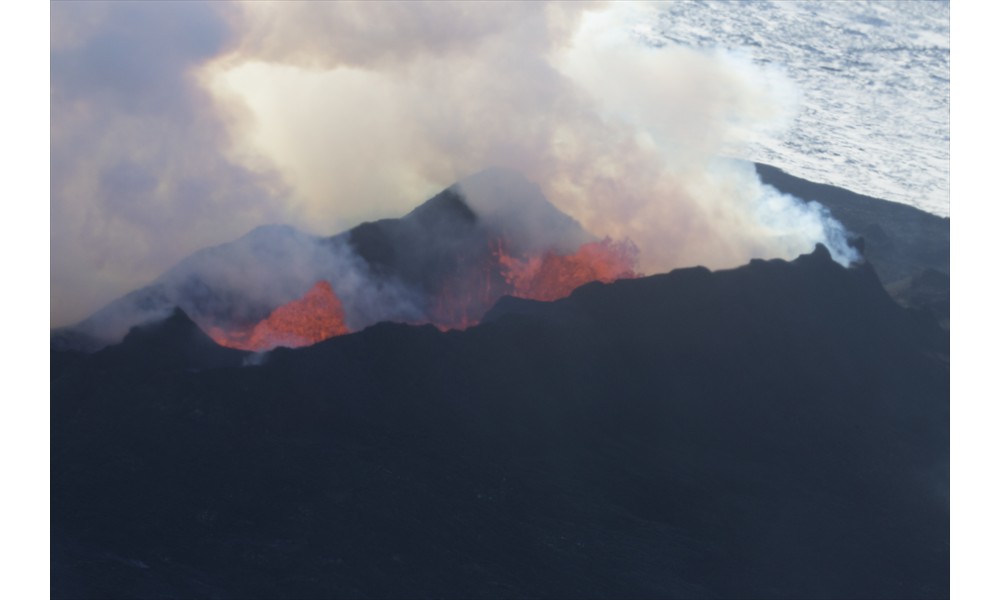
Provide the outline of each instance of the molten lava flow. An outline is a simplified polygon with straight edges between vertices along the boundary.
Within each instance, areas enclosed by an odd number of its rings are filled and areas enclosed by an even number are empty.
[[[560,255],[550,251],[535,255],[519,256],[508,253],[504,239],[496,239],[478,255],[467,258],[437,284],[429,294],[424,311],[425,321],[443,330],[462,329],[475,325],[502,295],[511,295],[532,300],[551,301],[567,296],[577,287],[593,281],[609,282],[639,276],[636,271],[638,249],[629,241],[616,242],[607,237],[600,241],[583,244],[572,254]],[[207,332],[220,345],[244,350],[265,351],[278,346],[301,347],[348,333],[343,306],[328,281],[320,281],[302,298],[279,307],[249,330],[237,331],[210,327]]]
[[[554,300],[568,296],[577,287],[593,281],[608,283],[620,279],[636,278],[638,274],[635,269],[639,252],[631,241],[614,242],[609,237],[600,241],[583,244],[574,254],[558,255],[551,252],[521,260],[505,254],[501,245],[497,256],[503,268],[506,280],[513,288],[512,295],[523,298],[546,301]]]
[[[568,296],[577,287],[593,281],[609,283],[615,280],[637,277],[638,248],[630,241],[614,242],[610,238],[582,245],[572,254],[560,255],[551,251],[540,254],[519,257],[507,252],[505,239],[499,238],[490,243],[491,252],[479,263],[465,265],[441,284],[440,288],[434,293],[428,306],[427,321],[442,330],[463,329],[477,324],[484,314],[504,295],[544,301],[551,301]]]
[[[209,334],[219,345],[246,350],[259,351],[266,351],[278,346],[299,347],[314,344],[332,337],[349,333],[345,323],[345,316],[342,304],[327,281],[319,281],[300,299],[288,303],[277,308],[266,318],[258,323],[248,332],[225,332],[216,327],[210,328]]]

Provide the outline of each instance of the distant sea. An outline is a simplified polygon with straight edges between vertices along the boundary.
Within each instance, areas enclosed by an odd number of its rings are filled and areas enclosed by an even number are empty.
[[[943,216],[949,216],[950,106],[950,7],[948,2],[913,1],[844,2],[762,1],[720,2],[702,1],[660,4],[658,11],[633,27],[633,34],[645,43],[657,46],[676,45],[708,49],[721,48],[743,52],[758,64],[778,66],[796,83],[802,95],[801,110],[793,126],[780,137],[757,142],[744,158],[773,165],[799,177],[906,204]]]

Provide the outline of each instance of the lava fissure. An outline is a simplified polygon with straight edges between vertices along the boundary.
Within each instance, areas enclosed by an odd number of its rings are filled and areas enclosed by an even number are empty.
[[[609,282],[641,276],[636,270],[638,250],[630,240],[614,241],[609,238],[583,244],[572,254],[558,254],[551,250],[526,256],[513,255],[505,238],[498,237],[490,243],[490,253],[479,263],[460,266],[428,294],[425,322],[444,330],[463,329],[478,324],[483,315],[504,295],[549,302],[567,296],[577,287],[593,281]],[[302,298],[277,307],[268,317],[246,330],[224,330],[217,326],[208,328],[209,335],[220,345],[244,350],[265,351],[279,346],[296,347],[311,345],[336,336],[350,333],[343,305],[329,281],[318,281]]]
[[[209,328],[209,334],[219,345],[246,350],[265,351],[279,346],[294,347],[308,346],[330,338],[351,332],[345,324],[345,313],[341,302],[328,281],[319,281],[301,298],[278,307],[266,318],[258,323],[250,331],[236,332],[226,332],[217,327]]]

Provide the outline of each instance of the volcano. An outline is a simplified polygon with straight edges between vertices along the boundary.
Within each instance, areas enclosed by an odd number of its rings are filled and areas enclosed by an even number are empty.
[[[948,328],[950,304],[950,219],[924,212],[911,206],[875,198],[833,186],[815,183],[793,176],[769,165],[755,164],[756,170],[762,182],[793,196],[819,202],[855,236],[864,240],[864,255],[894,299],[902,305],[930,312],[944,328]]]
[[[496,169],[451,186],[403,217],[366,223],[332,238],[311,237],[286,227],[260,228],[234,243],[198,252],[154,283],[119,300],[70,331],[54,332],[51,359],[51,582],[53,598],[114,597],[316,598],[322,597],[561,598],[940,598],[949,592],[949,337],[933,312],[893,301],[872,262],[841,267],[823,246],[792,260],[759,260],[721,272],[697,266],[649,276],[636,272],[635,248],[626,240],[596,239],[549,204],[531,183]],[[947,298],[947,278],[915,278],[913,301]],[[898,266],[923,269],[922,259],[896,256]],[[495,208],[498,197],[517,210]]]
[[[935,598],[948,595],[949,517],[948,500],[949,338],[931,316],[896,305],[868,264],[844,269],[820,248],[793,261],[760,261],[726,272],[691,267],[662,275],[588,284],[553,302],[504,296],[475,328],[444,332],[435,326],[385,323],[298,349],[277,349],[264,357],[216,346],[183,311],[132,331],[123,342],[92,354],[54,351],[52,376],[52,597],[608,597]]]
[[[627,240],[597,239],[546,200],[538,187],[513,170],[490,168],[455,183],[402,217],[368,222],[331,237],[312,236],[287,226],[261,226],[236,241],[196,252],[149,285],[123,296],[76,325],[52,331],[52,349],[91,352],[121,340],[132,326],[165,318],[178,306],[220,343],[245,347],[250,332],[280,307],[301,300],[318,281],[327,281],[343,309],[343,326],[336,331],[357,331],[381,321],[434,324],[444,329],[464,328],[476,323],[504,295],[551,301],[590,281],[608,282],[637,276],[638,250]],[[864,237],[866,258],[895,299],[905,306],[931,311],[945,328],[948,322],[949,221],[912,208],[795,178],[767,165],[755,165],[763,181],[782,191],[822,203],[858,238]],[[285,344],[303,345],[309,338],[286,337]],[[933,294],[926,292],[924,281],[938,281]]]
[[[637,276],[638,250],[627,240],[597,239],[549,203],[537,186],[516,172],[494,168],[475,174],[447,188],[401,218],[368,222],[330,238],[313,237],[286,226],[261,227],[234,242],[195,253],[148,286],[124,296],[75,326],[53,333],[54,348],[90,351],[120,340],[131,326],[165,317],[178,306],[222,345],[248,349],[268,349],[276,344],[299,346],[384,321],[433,324],[445,329],[462,328],[475,324],[500,297],[507,294],[536,299],[555,299],[592,280],[607,282]],[[327,281],[338,304],[335,326],[313,328],[312,333],[280,336],[273,333],[273,313],[303,314],[303,298],[318,281]]]

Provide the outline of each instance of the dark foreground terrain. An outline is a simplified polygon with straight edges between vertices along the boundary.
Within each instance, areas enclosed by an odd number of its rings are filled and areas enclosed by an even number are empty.
[[[51,458],[52,593],[55,598],[559,597],[936,598],[947,596],[949,581],[949,350],[947,334],[927,312],[908,311],[891,299],[870,265],[844,269],[822,247],[793,261],[761,261],[720,273],[697,268],[607,285],[589,284],[553,304],[503,298],[477,328],[443,333],[432,327],[382,324],[300,350],[276,350],[265,357],[219,348],[179,310],[165,321],[133,330],[122,343],[93,354],[52,351]]]
[[[903,306],[929,311],[947,329],[950,319],[950,219],[939,217],[909,206],[867,196],[829,185],[819,184],[795,177],[769,165],[755,164],[762,181],[783,192],[805,200],[820,202],[852,235],[864,238],[865,256],[893,298]]]

